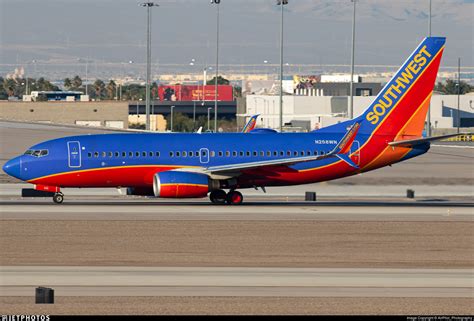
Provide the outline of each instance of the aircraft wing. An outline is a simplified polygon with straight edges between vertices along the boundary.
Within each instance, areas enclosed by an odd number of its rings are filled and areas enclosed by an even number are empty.
[[[326,154],[321,155],[305,156],[289,158],[250,162],[216,166],[212,166],[204,168],[203,172],[207,174],[218,174],[233,173],[245,170],[265,167],[270,166],[284,166],[293,165],[299,163],[314,161],[333,157],[337,157],[353,167],[358,168],[358,166],[352,162],[348,154],[360,126],[360,120],[352,125],[342,139],[332,151]]]
[[[408,140],[395,141],[387,143],[391,146],[396,147],[414,147],[428,142],[440,140],[452,137],[464,135],[473,135],[470,133],[461,133],[457,134],[452,134],[433,137],[420,138],[416,139]]]

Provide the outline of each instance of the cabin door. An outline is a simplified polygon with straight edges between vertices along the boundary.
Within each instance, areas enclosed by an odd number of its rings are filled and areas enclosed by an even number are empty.
[[[81,166],[81,155],[80,142],[76,141],[71,141],[67,143],[68,149],[68,166],[71,168],[80,168]]]

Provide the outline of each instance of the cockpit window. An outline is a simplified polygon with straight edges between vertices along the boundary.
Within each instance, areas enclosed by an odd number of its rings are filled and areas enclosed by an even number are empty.
[[[45,149],[43,150],[28,150],[23,154],[28,155],[30,155],[36,157],[43,157],[47,155],[48,155],[49,151]]]

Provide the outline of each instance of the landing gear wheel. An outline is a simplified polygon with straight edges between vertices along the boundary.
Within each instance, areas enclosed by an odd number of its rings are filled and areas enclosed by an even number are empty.
[[[62,203],[64,199],[64,195],[61,193],[56,193],[55,195],[54,193],[53,199],[54,203],[59,204],[61,204]]]
[[[243,200],[243,196],[240,192],[236,191],[230,191],[227,195],[226,200],[227,204],[232,205],[238,205],[242,204]]]
[[[211,202],[215,204],[225,204],[226,200],[226,192],[223,190],[215,190],[211,192],[209,197],[210,197]]]

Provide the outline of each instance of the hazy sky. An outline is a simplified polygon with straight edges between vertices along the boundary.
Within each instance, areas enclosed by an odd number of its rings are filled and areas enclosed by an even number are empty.
[[[33,60],[42,61],[69,62],[88,57],[108,62],[145,61],[146,9],[138,5],[139,1],[129,0],[0,0],[0,64],[15,64]],[[350,64],[352,4],[349,0],[289,0],[290,4],[285,7],[285,63],[322,64],[331,63]],[[400,65],[428,32],[428,0],[358,0],[357,9],[356,63]],[[171,63],[188,64],[193,57],[197,64],[206,63],[213,64],[215,60],[215,45],[216,5],[211,5],[209,0],[156,0],[161,6],[153,9],[153,61],[166,64]],[[224,64],[259,64],[266,60],[276,64],[279,60],[279,39],[280,15],[275,0],[220,0],[220,61]],[[474,66],[474,0],[432,0],[432,34],[448,37],[442,65],[447,66],[456,66],[458,56],[462,57],[464,66]]]

